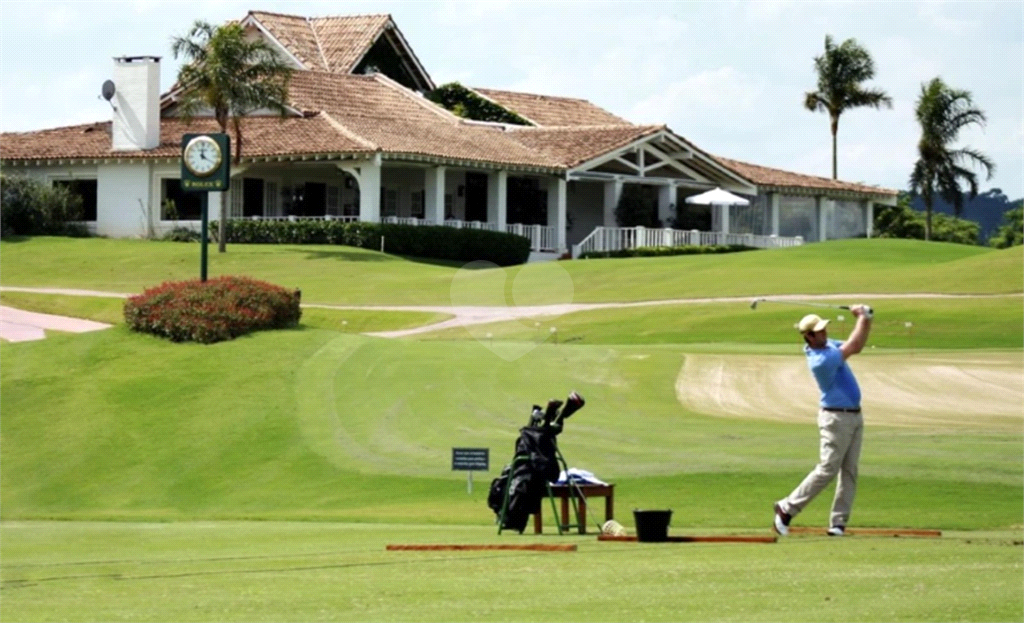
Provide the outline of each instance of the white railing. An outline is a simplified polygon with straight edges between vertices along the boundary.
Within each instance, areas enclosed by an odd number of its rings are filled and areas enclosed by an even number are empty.
[[[249,220],[258,221],[262,220],[273,221],[288,221],[292,222],[303,221],[330,221],[355,222],[359,220],[358,216],[345,215],[347,216],[325,214],[327,215],[309,216],[298,216],[294,215],[284,216],[262,216],[258,215],[250,216],[234,216],[229,220]]]
[[[572,257],[577,258],[585,253],[596,252],[600,253],[627,250],[645,247],[674,247],[683,246],[740,245],[757,248],[775,248],[799,246],[804,242],[802,237],[786,237],[690,230],[656,229],[641,227],[598,227],[579,244],[573,245]]]
[[[530,246],[532,251],[548,251],[553,252],[558,251],[557,244],[556,227],[538,225],[508,224],[504,227],[506,232],[528,238],[531,242]]]

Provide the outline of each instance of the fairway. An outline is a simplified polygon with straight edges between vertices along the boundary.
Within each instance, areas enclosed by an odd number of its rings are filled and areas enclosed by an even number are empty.
[[[1018,621],[1024,602],[1020,589],[1023,579],[1020,531],[948,533],[939,538],[793,536],[775,543],[601,543],[593,536],[497,536],[494,527],[326,523],[250,522],[107,523],[5,522],[0,528],[3,555],[2,590],[5,621],[657,621]],[[389,544],[576,545],[576,551],[386,551]],[[703,534],[674,528],[672,534]]]
[[[1021,352],[908,352],[877,354],[869,351],[850,361],[861,388],[867,425],[918,427],[934,431],[986,430],[1018,433],[1024,425],[1024,378]],[[770,356],[702,354],[687,354],[676,382],[676,393],[681,404],[697,412],[712,415],[794,422],[813,422],[819,393],[808,371],[805,359],[796,347],[793,356]]]
[[[1024,326],[1020,247],[1006,251],[909,241],[851,240],[762,253],[550,263],[461,273],[472,303],[501,308],[562,302],[558,276],[572,277],[573,301],[601,305],[558,308],[562,315],[445,328],[458,268],[348,248],[240,245],[215,260],[216,269],[301,287],[306,308],[299,326],[210,345],[176,344],[127,330],[118,298],[4,291],[0,301],[15,307],[111,322],[112,329],[85,334],[50,333],[43,341],[0,343],[3,459],[0,475],[0,587],[4,621],[1019,621],[1024,610],[1022,555],[1024,494]],[[568,420],[558,443],[567,463],[615,484],[615,519],[635,535],[633,509],[672,509],[670,537],[771,537],[772,505],[818,461],[817,393],[792,325],[807,311],[787,304],[749,306],[753,297],[789,294],[842,305],[866,301],[877,309],[869,348],[850,362],[864,392],[865,427],[858,495],[848,538],[825,538],[831,487],[794,520],[794,534],[775,543],[674,543],[598,542],[600,512],[588,513],[588,535],[556,533],[549,503],[543,507],[545,534],[498,532],[487,500],[490,483],[510,461],[531,407],[578,390],[587,406]],[[3,246],[3,286],[71,286],[130,293],[191,271],[194,248],[138,241],[33,239]],[[489,449],[489,469],[471,473],[451,470],[452,447]],[[868,530],[941,530],[942,538],[879,537]],[[857,275],[851,283],[834,276],[805,290],[811,265],[827,275]],[[853,321],[831,313],[836,338],[846,337]],[[395,339],[372,334],[434,326],[423,333]],[[420,311],[329,308],[351,306],[419,306]],[[480,549],[551,545],[567,551]],[[419,545],[450,550],[406,551]]]

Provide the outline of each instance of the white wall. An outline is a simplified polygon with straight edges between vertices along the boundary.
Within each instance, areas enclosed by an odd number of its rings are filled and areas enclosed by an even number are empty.
[[[144,163],[136,164],[114,164],[100,165],[97,170],[97,218],[96,231],[98,235],[112,237],[142,237],[149,234],[153,201],[151,194],[151,165]]]

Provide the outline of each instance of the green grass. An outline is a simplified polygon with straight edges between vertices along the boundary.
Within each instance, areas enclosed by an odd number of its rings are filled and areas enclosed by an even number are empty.
[[[774,544],[677,544],[599,543],[593,537],[497,536],[493,528],[260,522],[143,524],[8,522],[1,526],[5,620],[39,621],[655,621],[1019,621],[1023,605],[1020,531],[944,535],[941,539],[792,537]],[[471,551],[386,552],[387,544],[554,543],[576,543],[577,552]]]
[[[746,302],[732,303],[660,305],[594,310],[553,317],[543,317],[446,329],[417,336],[424,340],[464,340],[468,339],[506,341],[581,344],[800,344],[794,325],[806,313],[816,313],[833,321],[829,326],[830,336],[841,340],[851,331],[855,319],[848,311],[822,308],[818,309],[787,304],[761,303],[755,311]],[[1008,295],[1003,297],[954,299],[929,298],[919,299],[888,299],[883,296],[865,300],[876,309],[870,344],[882,349],[941,348],[945,349],[1018,348],[1024,344],[1024,296]],[[837,300],[831,304],[845,304],[851,301]]]
[[[872,240],[834,241],[788,249],[753,251],[723,255],[543,263],[505,269],[461,270],[461,265],[415,261],[348,246],[230,245],[227,254],[210,253],[209,275],[240,274],[303,290],[303,302],[342,305],[451,305],[455,283],[463,283],[459,303],[528,305],[571,302],[629,301],[716,296],[757,296],[792,293],[819,294],[851,292],[884,293],[930,292],[963,293],[1019,293],[1024,291],[1024,255],[1020,246],[1005,250],[909,240]],[[2,286],[68,287],[134,294],[167,280],[198,278],[199,245],[130,240],[40,238],[3,242],[0,251],[3,267]]]
[[[299,325],[306,328],[320,328],[352,333],[366,333],[399,330],[437,323],[452,318],[451,314],[421,312],[348,310],[305,307]],[[87,319],[110,324],[122,324],[124,320],[123,309],[125,300],[120,298],[36,293],[16,292],[0,292],[0,304],[28,311]]]
[[[632,527],[632,508],[672,508],[674,534],[729,532],[767,534],[772,502],[791,490],[818,458],[812,394],[805,386],[807,417],[795,422],[711,415],[690,410],[677,400],[674,384],[687,357],[726,354],[729,361],[801,357],[791,325],[811,308],[694,303],[584,312],[533,323],[489,325],[490,340],[457,331],[411,340],[384,340],[355,334],[438,321],[443,315],[306,308],[301,326],[207,346],[170,343],[116,326],[110,330],[0,346],[3,460],[0,472],[0,552],[4,618],[12,620],[795,620],[1019,620],[1024,606],[1021,563],[1024,430],[983,418],[973,421],[951,404],[935,408],[944,426],[867,424],[854,526],[942,528],[943,539],[793,537],[772,545],[671,545],[598,543],[592,538],[497,534],[485,499],[490,480],[509,459],[530,405],[577,388],[589,404],[569,421],[559,444],[569,462],[616,483],[617,519]],[[562,302],[568,277],[575,302],[808,293],[1002,293],[1014,296],[915,299],[871,298],[878,314],[868,358],[919,368],[923,354],[1016,366],[1022,350],[1022,251],[864,239],[724,256],[569,262],[473,272],[341,247],[230,247],[227,255],[210,254],[219,270],[302,288],[304,302],[326,304],[450,304],[453,292],[490,304]],[[137,241],[35,239],[2,243],[3,284],[136,292],[165,279],[194,278],[198,246]],[[99,319],[120,309],[121,300],[3,292],[0,303]],[[385,553],[385,544],[394,543],[578,543],[575,554],[484,552]],[[467,494],[465,473],[449,470],[453,446],[489,447],[492,465]],[[797,525],[826,526],[830,490],[795,519]]]

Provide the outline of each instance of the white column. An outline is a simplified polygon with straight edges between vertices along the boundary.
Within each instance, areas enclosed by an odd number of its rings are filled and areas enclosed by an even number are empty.
[[[496,224],[499,232],[504,232],[507,219],[507,171],[503,170],[499,170],[488,175],[488,190],[487,219],[489,223]]]
[[[827,214],[830,201],[823,196],[816,196],[816,202],[818,219],[819,241],[823,241],[827,240]]]
[[[716,207],[718,207],[721,211],[721,216],[722,234],[728,234],[730,230],[730,205],[720,205]]]
[[[604,186],[603,219],[603,225],[606,227],[617,227],[615,215],[615,210],[621,197],[623,187],[623,183],[621,179],[605,182]]]
[[[554,226],[557,250],[561,253],[566,249],[566,224],[567,202],[567,188],[566,181],[562,178],[550,178],[548,182],[548,226]]]
[[[670,183],[659,187],[658,208],[658,217],[662,223],[662,227],[671,227],[669,220],[675,218],[674,210],[677,200],[677,187]]]
[[[445,206],[445,167],[440,166],[426,169],[424,173],[425,203],[425,219],[437,225],[443,225],[445,218],[444,210]]]
[[[866,231],[866,238],[872,238],[873,234],[874,205],[873,201],[868,200],[865,203]]]
[[[769,193],[769,205],[771,220],[771,235],[779,236],[780,199],[780,195],[776,192]]]
[[[360,174],[358,181],[360,188],[360,199],[359,220],[369,222],[380,222],[380,211],[381,165],[379,156],[373,160],[359,167]]]

